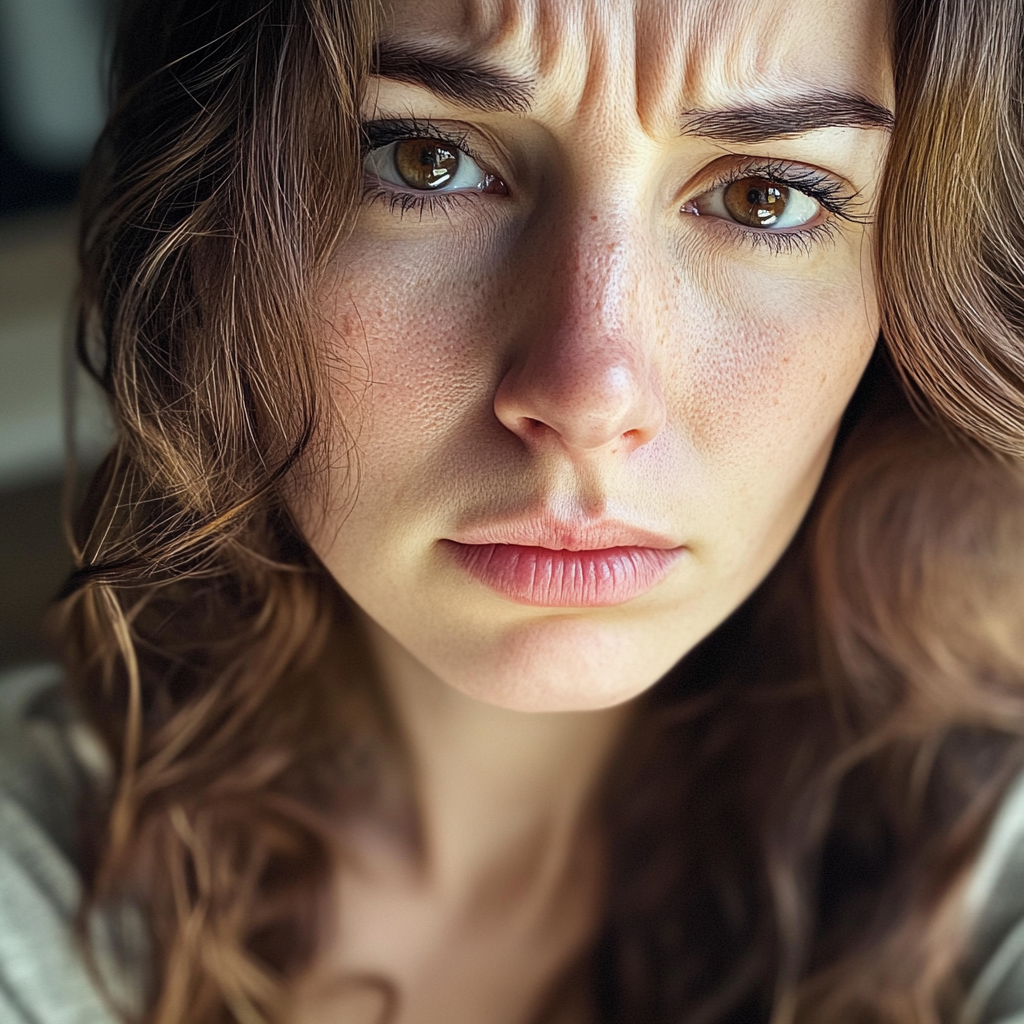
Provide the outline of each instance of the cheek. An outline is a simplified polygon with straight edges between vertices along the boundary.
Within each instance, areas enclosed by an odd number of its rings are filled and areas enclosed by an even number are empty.
[[[852,261],[845,266],[809,267],[801,280],[741,269],[714,281],[704,281],[686,319],[677,306],[678,329],[666,339],[666,403],[682,446],[671,450],[661,479],[672,479],[672,470],[685,462],[688,478],[676,489],[677,501],[700,526],[700,557],[712,575],[736,580],[738,589],[747,589],[769,568],[797,528],[817,488],[841,418],[874,348],[878,330],[873,289]]]
[[[443,255],[431,261],[429,250],[418,259],[390,262],[378,252],[369,260],[354,260],[339,274],[326,310],[329,326],[327,342],[335,400],[350,432],[360,432],[365,442],[388,444],[397,449],[420,448],[430,439],[446,433],[476,404],[496,372],[500,355],[499,346],[489,343],[492,333],[486,322],[494,311],[496,287],[491,275],[462,273]]]
[[[725,468],[755,459],[766,467],[777,459],[800,464],[800,450],[809,455],[830,439],[877,340],[877,313],[873,286],[865,284],[858,265],[833,267],[830,273],[779,282],[769,274],[735,273],[705,289],[707,299],[684,352],[675,360],[670,379],[674,406],[696,450]]]

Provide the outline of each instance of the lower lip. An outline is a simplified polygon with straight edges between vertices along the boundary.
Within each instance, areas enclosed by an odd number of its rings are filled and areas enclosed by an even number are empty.
[[[460,565],[472,576],[494,590],[518,603],[549,607],[597,607],[621,604],[651,589],[661,581],[682,554],[683,548],[663,549],[644,547],[619,547],[580,551],[558,550],[541,547],[503,544],[463,544],[452,541],[443,541]]]

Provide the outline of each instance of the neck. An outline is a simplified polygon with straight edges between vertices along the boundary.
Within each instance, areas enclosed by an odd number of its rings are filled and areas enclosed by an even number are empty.
[[[515,875],[559,873],[585,833],[593,827],[592,804],[598,782],[631,712],[629,705],[588,712],[526,713],[486,704],[465,695],[441,681],[375,623],[366,621],[371,648],[410,754],[423,838],[424,864],[434,882],[446,887],[484,876],[501,864]]]

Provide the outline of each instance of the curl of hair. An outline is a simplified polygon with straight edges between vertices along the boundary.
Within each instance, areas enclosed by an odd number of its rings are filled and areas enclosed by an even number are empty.
[[[338,599],[295,534],[284,501],[284,484],[327,456],[314,444],[323,418],[324,373],[315,343],[321,328],[316,298],[321,276],[343,234],[361,189],[357,106],[371,57],[372,8],[357,1],[311,0],[126,2],[115,46],[112,112],[85,181],[78,355],[108,395],[118,442],[90,486],[75,530],[77,567],[67,584],[59,624],[73,693],[118,766],[107,831],[92,837],[88,909],[131,897],[142,907],[153,942],[147,1019],[155,1023],[267,1020],[280,1014],[283,980],[311,957],[316,929],[316,897],[330,870],[329,836],[309,802],[334,765],[347,785],[327,787],[334,805],[355,796],[338,704],[313,672],[338,616]],[[298,764],[297,737],[316,770]]]

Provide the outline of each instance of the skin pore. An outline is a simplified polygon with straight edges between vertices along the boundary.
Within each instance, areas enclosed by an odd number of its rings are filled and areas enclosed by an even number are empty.
[[[388,979],[400,994],[399,1024],[508,1024],[589,1019],[579,987],[551,1004],[555,988],[587,948],[599,915],[601,868],[590,798],[636,698],[731,612],[765,576],[796,530],[820,480],[841,415],[873,350],[878,329],[870,221],[888,142],[884,112],[894,105],[884,11],[872,0],[395,0],[382,35],[382,71],[365,98],[367,197],[326,284],[324,343],[338,412],[328,502],[295,509],[316,552],[354,601],[412,757],[425,848],[418,857],[371,826],[359,833],[360,858],[337,871],[337,912],[321,958],[297,992],[295,1021],[378,1019],[380,994],[345,985],[354,974]],[[631,546],[662,567],[627,600],[511,595],[467,569],[466,554],[510,545],[559,550]],[[408,178],[427,157],[437,188],[414,187]]]

